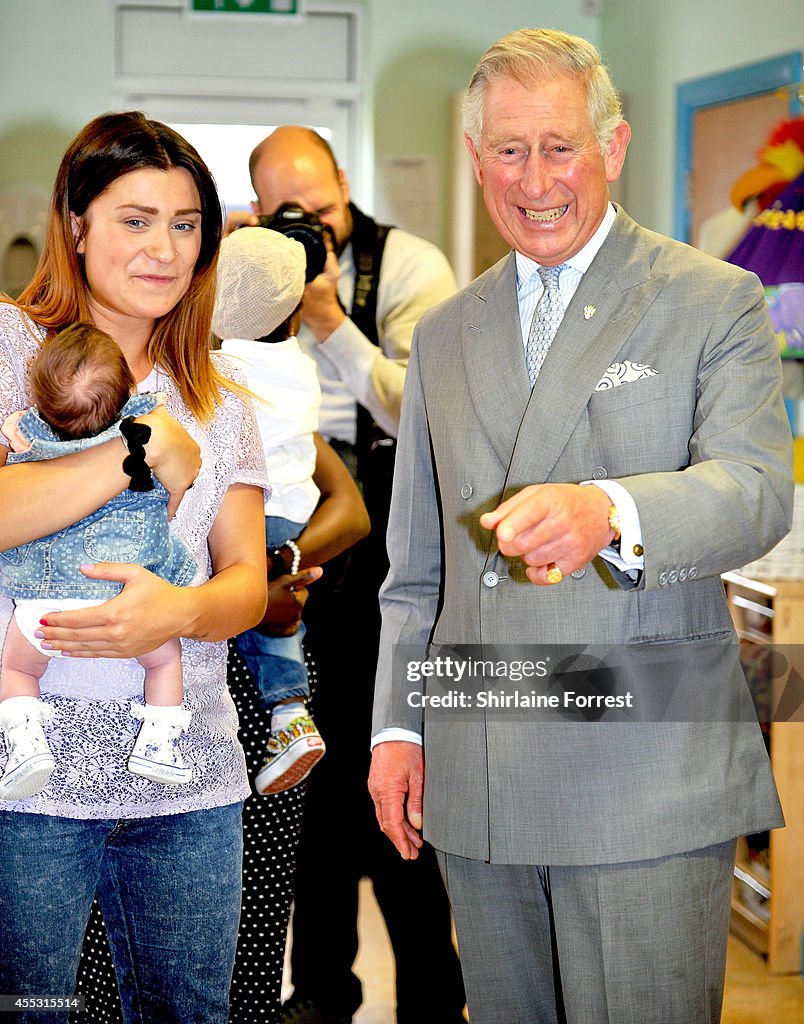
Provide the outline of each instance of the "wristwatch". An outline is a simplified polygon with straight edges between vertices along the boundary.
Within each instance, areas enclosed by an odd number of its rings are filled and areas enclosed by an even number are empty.
[[[608,511],[608,524],[614,535],[610,543],[613,546],[618,545],[621,537],[621,524],[619,514],[615,504],[610,504]]]

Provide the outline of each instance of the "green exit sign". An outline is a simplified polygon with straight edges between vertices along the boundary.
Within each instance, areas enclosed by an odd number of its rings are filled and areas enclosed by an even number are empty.
[[[188,10],[194,14],[228,14],[298,16],[302,15],[303,0],[188,0]]]

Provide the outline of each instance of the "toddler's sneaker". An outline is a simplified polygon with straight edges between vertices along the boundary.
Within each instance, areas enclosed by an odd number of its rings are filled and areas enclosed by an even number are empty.
[[[157,706],[148,704],[142,705],[131,703],[131,715],[143,722],[126,766],[130,772],[155,782],[171,785],[186,784],[192,779],[192,767],[187,765],[178,747],[178,740],[188,729],[192,714],[181,706]]]
[[[267,755],[265,763],[257,775],[255,781],[256,790],[261,795],[273,794],[289,789],[301,782],[325,753],[325,744],[312,718],[307,715],[299,715],[283,728],[271,732],[267,746]]]
[[[39,792],[47,783],[55,765],[54,759],[43,730],[43,722],[50,720],[54,710],[36,697],[28,696],[9,697],[0,704],[0,732],[3,736],[8,753],[8,758],[0,784],[0,800],[23,800]]]

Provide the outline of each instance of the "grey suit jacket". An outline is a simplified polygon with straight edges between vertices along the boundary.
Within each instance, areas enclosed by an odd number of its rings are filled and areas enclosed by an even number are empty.
[[[435,847],[461,856],[507,863],[613,863],[670,855],[782,824],[773,778],[742,670],[719,575],[761,555],[790,529],[793,490],[791,437],[782,402],[780,360],[757,277],[641,228],[619,209],[612,229],[570,303],[532,394],[529,389],[518,317],[513,253],[426,316],[417,327],[405,391],[388,539],[391,568],[381,595],[383,626],[373,729],[397,726],[423,732],[425,749],[425,835]],[[491,713],[477,709],[422,710],[409,691],[445,692],[431,680],[412,685],[394,664],[428,643],[487,651],[498,645],[528,644],[548,654],[568,645],[624,652],[629,688],[647,713],[591,722],[576,714]],[[636,501],[644,540],[644,570],[637,585],[597,557],[584,573],[547,589],[529,583],[520,562],[502,557],[477,517],[528,483],[585,481],[605,477],[622,482]],[[651,366],[657,374],[607,390],[595,390],[609,365],[627,360]],[[666,700],[677,678],[685,682],[681,708]]]

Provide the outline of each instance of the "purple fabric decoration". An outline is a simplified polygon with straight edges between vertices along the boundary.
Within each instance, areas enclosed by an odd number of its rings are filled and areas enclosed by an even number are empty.
[[[804,282],[804,173],[791,182],[770,207],[758,214],[749,230],[726,260],[756,273],[765,287],[793,282]]]

